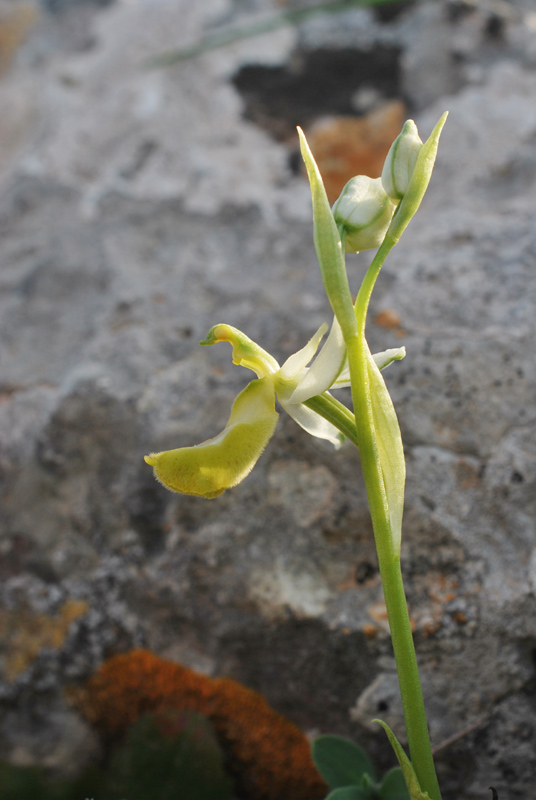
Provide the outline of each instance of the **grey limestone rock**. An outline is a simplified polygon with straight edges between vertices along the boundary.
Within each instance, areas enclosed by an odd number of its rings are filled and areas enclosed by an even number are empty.
[[[289,150],[242,116],[244,102],[230,80],[244,64],[285,65],[296,49],[338,36],[335,16],[248,40],[164,70],[145,70],[146,58],[192,40],[224,21],[240,20],[252,10],[225,0],[116,2],[94,15],[93,47],[79,51],[52,48],[54,21],[43,22],[0,84],[0,93],[20,98],[8,159],[2,162],[0,209],[0,526],[0,637],[2,649],[0,756],[62,768],[88,759],[97,748],[91,733],[65,704],[64,689],[88,676],[107,656],[140,645],[209,673],[230,675],[265,693],[269,702],[310,731],[349,734],[386,767],[392,758],[382,733],[370,730],[364,719],[375,697],[388,707],[393,664],[367,506],[356,452],[310,439],[283,414],[267,451],[245,483],[214,501],[171,495],[155,482],[142,456],[152,450],[197,443],[217,433],[226,421],[232,400],[249,376],[232,365],[226,346],[200,350],[196,344],[217,321],[233,323],[281,360],[299,348],[329,315],[315,261],[308,187],[289,167]],[[536,370],[533,346],[536,333],[536,77],[529,56],[534,43],[533,16],[519,5],[494,53],[470,28],[478,46],[471,57],[482,71],[452,73],[444,58],[430,76],[429,26],[469,38],[463,23],[447,16],[451,3],[417,3],[388,24],[361,10],[350,16],[356,28],[399,43],[403,81],[411,78],[418,125],[425,136],[445,107],[450,110],[434,177],[421,210],[386,264],[373,301],[369,331],[373,351],[405,344],[409,355],[385,374],[399,415],[408,461],[403,565],[435,746],[453,739],[437,755],[446,798],[477,800],[494,784],[505,797],[529,797],[534,778],[536,491]],[[395,331],[374,324],[375,315],[388,308],[401,319]],[[354,288],[367,258],[348,259]],[[398,709],[382,709],[397,727]],[[459,19],[486,12],[480,3]]]

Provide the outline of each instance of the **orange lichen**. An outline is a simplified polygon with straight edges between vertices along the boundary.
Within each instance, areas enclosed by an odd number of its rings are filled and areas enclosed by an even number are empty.
[[[110,658],[88,682],[83,691],[77,695],[77,703],[84,714],[107,740],[117,740],[142,713],[174,708],[194,710],[209,718],[226,753],[228,767],[234,778],[239,796],[256,800],[319,800],[326,795],[326,787],[313,764],[307,739],[297,726],[270,708],[261,695],[230,679],[212,679],[180,665],[164,660],[144,649]]]
[[[379,630],[376,626],[365,622],[362,629],[367,639],[371,640],[376,638],[378,634]]]
[[[435,621],[428,619],[421,623],[420,627],[421,635],[426,638],[432,637],[440,630],[442,626],[440,621]]]
[[[316,122],[307,132],[307,137],[323,178],[329,200],[334,203],[348,180],[354,176],[362,174],[375,178],[381,175],[383,164],[392,142],[399,133],[405,118],[406,110],[401,101],[389,101],[360,118],[346,117],[330,117]]]
[[[389,631],[389,623],[386,605],[384,601],[380,601],[370,605],[367,609],[367,613],[380,629]]]
[[[14,54],[18,48],[26,38],[29,32],[35,25],[39,17],[39,12],[35,3],[25,3],[20,6],[8,11],[0,13],[0,74],[4,72],[11,62]]]
[[[36,613],[28,609],[10,610],[0,609],[0,641],[4,654],[2,659],[4,676],[7,681],[13,681],[18,675],[26,670],[44,647],[59,649],[62,645],[72,623],[79,617],[86,613],[89,607],[86,601],[73,599],[68,599],[61,607],[55,617]]]
[[[401,322],[400,314],[393,309],[387,308],[377,313],[373,320],[374,324],[385,329],[395,329],[400,328]]]

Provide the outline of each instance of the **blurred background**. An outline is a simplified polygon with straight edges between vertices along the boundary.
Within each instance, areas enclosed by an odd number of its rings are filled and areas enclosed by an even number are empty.
[[[355,739],[384,771],[394,763],[386,738],[369,720],[380,714],[403,740],[402,714],[358,453],[310,438],[283,414],[267,451],[247,481],[214,501],[171,495],[155,482],[143,454],[200,442],[223,429],[234,397],[252,376],[232,365],[228,347],[197,348],[211,325],[224,321],[241,329],[282,362],[330,318],[313,249],[310,195],[298,153],[295,125],[304,127],[333,201],[353,174],[379,175],[387,150],[407,117],[415,119],[424,140],[444,109],[450,111],[431,185],[421,209],[382,270],[370,312],[369,339],[373,352],[405,344],[408,356],[385,373],[401,423],[408,468],[402,563],[444,800],[478,800],[496,785],[500,798],[530,798],[536,773],[536,405],[536,225],[536,12],[532,0],[403,0],[366,7],[346,2],[325,10],[306,0],[0,0],[0,778],[0,800],[41,796],[135,800],[137,756],[122,756],[111,783],[72,783],[80,774],[103,769],[140,713],[192,709],[214,763],[223,747],[223,783],[169,797],[320,799],[325,793],[305,755],[306,736],[333,732]],[[185,733],[183,716],[135,730],[133,744]],[[356,292],[370,256],[348,256],[351,287]],[[220,676],[240,681],[238,700]],[[245,753],[253,741],[259,762]]]

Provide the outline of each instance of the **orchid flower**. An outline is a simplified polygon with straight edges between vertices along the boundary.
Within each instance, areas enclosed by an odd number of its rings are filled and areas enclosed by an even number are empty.
[[[338,449],[344,440],[351,426],[355,430],[355,419],[350,411],[332,397],[327,390],[350,386],[350,379],[344,342],[338,321],[334,319],[330,333],[323,347],[315,358],[320,342],[329,327],[324,323],[304,347],[289,357],[282,366],[268,353],[243,333],[230,325],[216,324],[200,345],[210,345],[226,340],[233,347],[233,363],[252,370],[257,376],[236,397],[226,426],[219,435],[198,445],[147,455],[144,460],[154,468],[155,477],[167,488],[177,492],[213,498],[241,482],[251,471],[274,432],[279,415],[275,408],[276,398],[284,410],[304,429],[312,435],[329,441]],[[389,349],[372,357],[380,369],[405,356],[405,347]],[[324,407],[319,403],[320,413],[306,404],[319,396],[325,400]],[[345,423],[338,426],[329,419]]]

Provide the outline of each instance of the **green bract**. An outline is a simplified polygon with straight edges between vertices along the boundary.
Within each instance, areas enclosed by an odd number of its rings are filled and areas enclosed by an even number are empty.
[[[389,726],[381,720],[377,719],[372,722],[377,722],[382,726],[386,733],[398,759],[411,800],[431,800],[430,795],[422,789],[412,764]]]
[[[345,341],[357,334],[357,328],[352,297],[348,281],[343,247],[339,231],[335,222],[320,173],[302,130],[298,128],[302,156],[306,167],[311,188],[314,230],[314,241],[322,279],[327,296],[341,329]]]

